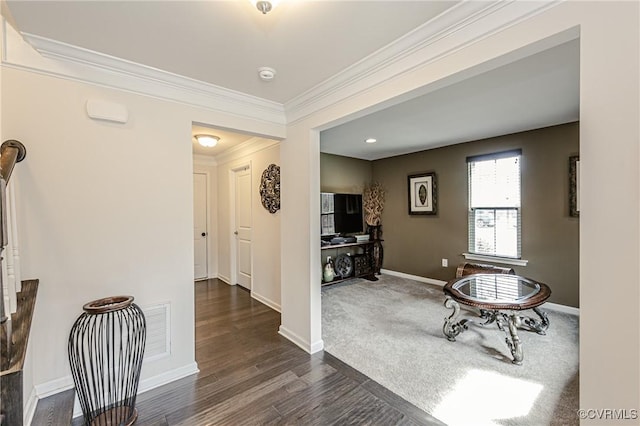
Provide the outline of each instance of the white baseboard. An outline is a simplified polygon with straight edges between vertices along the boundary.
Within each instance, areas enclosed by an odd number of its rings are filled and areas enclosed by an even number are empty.
[[[448,282],[444,281],[438,280],[400,272],[385,269],[381,269],[381,273],[402,278],[414,280],[420,282],[441,286],[443,286]]]
[[[138,387],[138,394],[139,394],[199,372],[197,363],[193,362],[184,366],[141,380]],[[30,416],[33,417],[33,413],[39,400],[58,393],[74,388],[73,377],[70,375],[34,386],[33,397],[34,401],[32,402],[33,406]],[[73,418],[83,414],[76,395],[74,405]],[[30,424],[31,418],[28,422],[24,421],[26,425]],[[27,411],[25,409],[25,420]],[[31,404],[31,396],[29,402]]]
[[[28,399],[24,407],[23,414],[23,425],[30,425],[33,419],[38,400],[36,392],[35,387],[33,387],[30,394]]]
[[[251,292],[251,296],[254,300],[255,299],[269,307],[274,310],[280,313],[281,313],[281,305],[253,291]]]
[[[138,395],[164,385],[199,372],[199,370],[196,362],[184,366],[140,381],[138,388]],[[76,394],[74,405],[73,418],[75,418],[82,415],[82,411]]]
[[[196,282],[205,281],[218,278],[218,274],[216,273],[212,273],[210,274],[209,274],[205,277],[199,278],[195,278],[194,281]]]
[[[320,340],[315,342],[311,344],[310,351],[308,351],[312,354],[323,350],[324,348],[324,343],[322,339]]]
[[[558,312],[565,313],[573,315],[578,316],[580,315],[580,311],[579,308],[569,306],[565,305],[557,304],[549,302],[546,302],[543,306],[544,308]]]
[[[448,282],[419,276],[404,273],[385,269],[381,269],[381,273],[402,278],[411,279],[416,281],[440,286],[443,286]],[[545,302],[543,306],[547,309],[558,312],[579,316],[579,308],[563,305],[549,302]]]
[[[74,384],[72,376],[68,375],[51,381],[36,385],[34,387],[37,399],[39,400],[64,391],[74,388]]]
[[[250,293],[252,298],[253,298],[266,305],[277,312],[281,313],[281,306],[279,303],[272,301],[272,300],[261,295],[252,290]],[[219,274],[216,278],[224,282],[229,285],[232,285],[230,278],[220,275]]]
[[[321,351],[324,347],[324,344],[322,340],[317,341],[313,343],[310,343],[290,330],[285,327],[280,325],[278,333],[289,340],[308,353],[311,354]]]
[[[74,399],[74,404],[72,418],[75,418],[83,415],[82,411],[77,394],[75,394]]]
[[[34,390],[36,395],[36,400],[34,404],[34,412],[38,401],[45,398],[74,388],[73,376],[69,375],[57,379],[34,386]],[[74,406],[73,417],[75,417],[82,414],[79,404],[78,399],[76,394],[74,402]],[[30,424],[29,422],[24,424]]]
[[[200,371],[196,362],[194,362],[184,366],[141,380],[138,389],[138,394],[142,393],[191,375],[196,374]]]

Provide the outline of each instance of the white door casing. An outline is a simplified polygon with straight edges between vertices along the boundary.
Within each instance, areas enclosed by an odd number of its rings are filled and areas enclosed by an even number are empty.
[[[208,233],[207,224],[208,220],[207,203],[208,194],[207,191],[207,175],[202,173],[194,173],[193,183],[194,211],[193,209],[194,219],[194,280],[208,279],[208,256],[207,245]]]
[[[252,269],[252,229],[251,188],[251,170],[248,166],[234,171],[235,194],[234,213],[235,225],[233,230],[235,239],[235,276],[237,284],[251,291]]]

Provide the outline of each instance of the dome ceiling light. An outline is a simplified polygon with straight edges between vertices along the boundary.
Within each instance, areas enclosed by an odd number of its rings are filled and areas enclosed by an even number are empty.
[[[250,0],[253,5],[260,11],[263,13],[261,14],[266,14],[270,11],[275,8],[278,2],[278,0]]]
[[[198,134],[200,135],[195,135],[195,138],[200,145],[204,147],[212,147],[216,146],[220,139],[218,136],[210,135]]]

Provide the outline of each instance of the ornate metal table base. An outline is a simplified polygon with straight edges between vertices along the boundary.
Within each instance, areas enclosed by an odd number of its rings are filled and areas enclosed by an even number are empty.
[[[500,330],[506,333],[505,341],[510,350],[514,364],[521,365],[523,360],[523,351],[521,342],[517,332],[518,328],[534,331],[541,335],[545,335],[550,323],[546,313],[536,307],[532,309],[540,318],[540,320],[520,315],[514,312],[504,312],[501,310],[480,309],[480,318],[485,321],[477,324],[481,326],[485,326],[495,322]],[[444,303],[445,308],[453,309],[453,313],[444,321],[443,332],[449,341],[455,341],[456,336],[468,329],[468,324],[474,322],[472,319],[465,318],[457,321],[460,311],[460,307],[458,303],[450,297],[447,297]]]
[[[521,317],[522,322],[530,329],[536,332],[541,335],[546,335],[546,331],[550,324],[546,313],[537,307],[532,310],[540,317],[540,321],[529,317]]]
[[[460,307],[458,303],[451,298],[447,297],[444,304],[446,308],[452,309],[455,311],[447,318],[445,318],[445,322],[443,328],[443,332],[449,341],[455,342],[455,337],[464,331],[468,329],[467,322],[472,321],[468,319],[464,319],[458,322],[456,320],[460,312]]]

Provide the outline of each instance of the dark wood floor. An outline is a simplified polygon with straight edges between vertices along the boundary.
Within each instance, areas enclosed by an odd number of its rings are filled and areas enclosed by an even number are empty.
[[[138,397],[137,407],[139,414],[137,426],[186,425],[246,425],[269,424],[314,425],[350,424],[367,425],[421,425],[442,424],[435,419],[327,353],[308,354],[278,334],[281,315],[250,297],[249,293],[236,286],[230,286],[215,279],[195,283],[196,355],[200,373],[144,393]],[[72,424],[80,424],[77,419]]]

